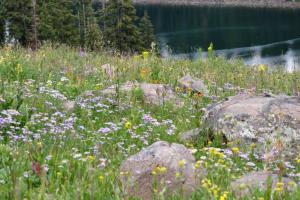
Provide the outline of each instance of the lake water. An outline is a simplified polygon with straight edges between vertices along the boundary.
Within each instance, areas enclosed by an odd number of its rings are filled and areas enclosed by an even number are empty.
[[[250,65],[256,64],[279,65],[284,67],[289,71],[296,69],[300,70],[300,10],[265,9],[261,8],[217,7],[170,6],[157,5],[142,6],[136,6],[138,15],[141,16],[146,9],[155,28],[156,36],[161,45],[161,53],[163,57],[189,58],[194,59],[199,56],[198,49],[201,48],[203,53],[201,55],[205,58],[208,45],[212,42],[217,55],[221,55],[227,58],[243,58],[246,63]]]

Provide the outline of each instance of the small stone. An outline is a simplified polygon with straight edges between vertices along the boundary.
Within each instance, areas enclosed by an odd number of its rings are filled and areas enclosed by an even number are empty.
[[[75,107],[75,101],[67,101],[65,102],[64,103],[64,109],[67,111],[72,111]]]
[[[179,86],[185,89],[190,89],[195,92],[198,93],[202,93],[206,96],[209,94],[208,90],[203,80],[196,78],[191,77],[190,75],[187,75],[178,80],[178,82]]]
[[[230,186],[231,191],[235,194],[237,198],[241,198],[249,196],[256,190],[265,191],[271,186],[273,193],[275,189],[275,188],[279,188],[283,190],[291,190],[295,188],[296,184],[295,182],[288,178],[284,177],[283,176],[281,180],[277,174],[273,174],[269,172],[263,171],[259,171],[257,172],[252,172],[243,176],[240,178],[232,182]]]

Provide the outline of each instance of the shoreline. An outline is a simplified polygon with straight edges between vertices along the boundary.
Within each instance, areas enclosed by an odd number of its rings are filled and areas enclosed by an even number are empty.
[[[296,2],[283,0],[133,0],[133,3],[137,5],[160,5],[181,6],[208,6],[229,7],[238,7],[259,8],[268,8],[289,9],[293,10],[298,9],[300,9],[300,2]]]

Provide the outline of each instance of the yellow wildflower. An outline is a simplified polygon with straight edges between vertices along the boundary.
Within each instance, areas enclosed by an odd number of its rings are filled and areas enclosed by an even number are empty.
[[[256,144],[254,143],[253,143],[250,145],[251,149],[252,149],[256,148]]]
[[[180,173],[178,171],[175,175],[176,178],[180,177]]]
[[[232,152],[237,154],[237,153],[241,152],[240,151],[238,147],[235,147],[231,148]]]
[[[104,176],[100,175],[98,178],[100,182],[104,181]]]
[[[201,161],[197,161],[195,165],[195,167],[196,169],[200,167],[202,162]]]
[[[134,55],[133,58],[133,60],[138,61],[140,58],[140,56],[138,55]]]
[[[210,43],[209,47],[208,48],[208,52],[212,52],[213,50],[213,43]]]
[[[128,129],[129,129],[133,126],[132,125],[128,120],[125,124],[125,128]]]
[[[149,52],[148,51],[144,51],[142,54],[144,59],[150,58],[149,57]]]
[[[42,142],[37,142],[37,145],[40,149],[42,146]]]
[[[16,67],[16,73],[19,74],[23,71],[23,70],[20,64],[17,64]]]
[[[258,69],[258,71],[263,73],[263,72],[267,71],[267,66],[263,64],[259,65],[257,69]]]
[[[180,160],[178,163],[179,167],[183,167],[185,165],[185,161],[184,160]]]
[[[176,87],[175,90],[177,93],[181,92],[181,88],[180,87]]]
[[[284,185],[284,183],[282,182],[277,182],[277,187],[283,187]]]
[[[92,155],[88,156],[88,159],[91,161],[95,160],[94,156],[90,156]]]
[[[165,167],[156,167],[156,171],[162,174],[164,174],[167,170],[167,168]]]

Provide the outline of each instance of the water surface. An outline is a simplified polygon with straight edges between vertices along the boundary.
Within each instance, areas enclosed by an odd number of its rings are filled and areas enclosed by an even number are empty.
[[[161,44],[161,52],[164,57],[172,56],[182,58],[196,58],[199,56],[198,49],[202,49],[202,56],[205,57],[207,48],[212,41],[217,54],[228,58],[240,58],[244,59],[246,63],[251,65],[256,64],[280,65],[284,67],[289,71],[296,69],[300,69],[300,10],[265,9],[261,8],[221,7],[174,6],[156,5],[142,6],[136,6],[138,15],[142,15],[146,9],[154,25],[157,38]]]

